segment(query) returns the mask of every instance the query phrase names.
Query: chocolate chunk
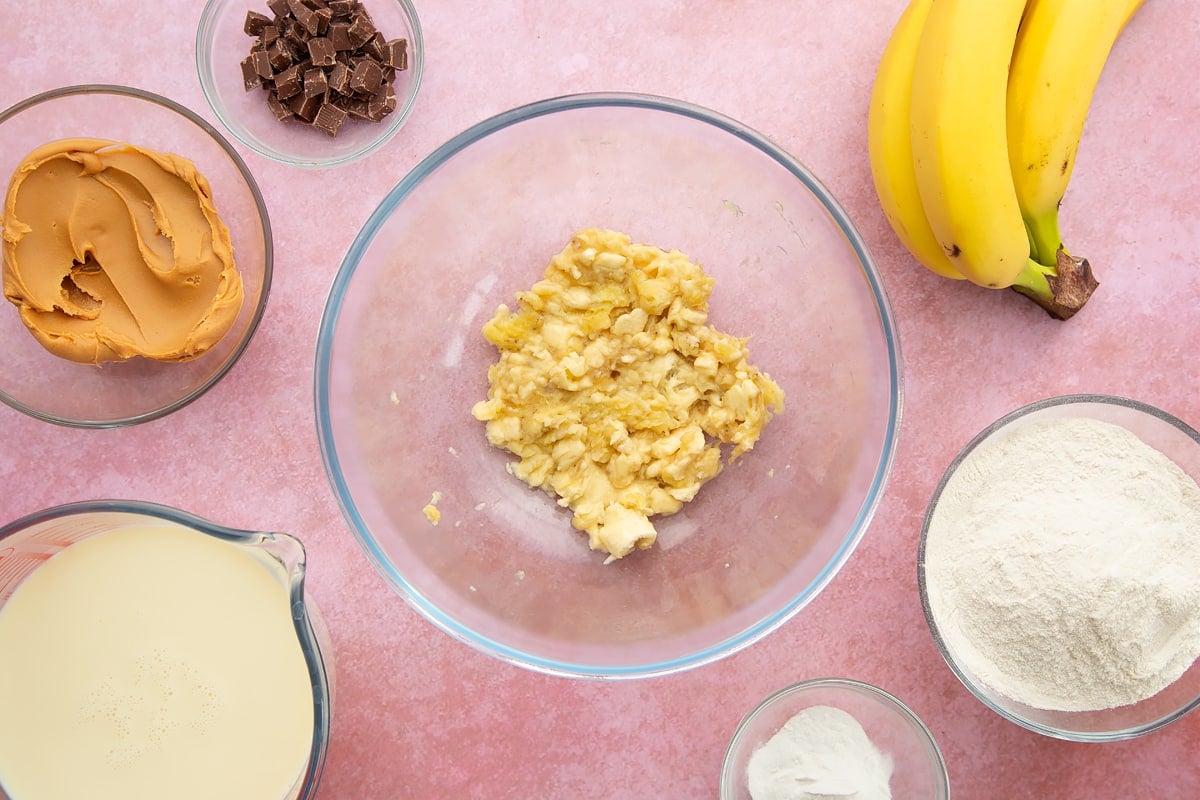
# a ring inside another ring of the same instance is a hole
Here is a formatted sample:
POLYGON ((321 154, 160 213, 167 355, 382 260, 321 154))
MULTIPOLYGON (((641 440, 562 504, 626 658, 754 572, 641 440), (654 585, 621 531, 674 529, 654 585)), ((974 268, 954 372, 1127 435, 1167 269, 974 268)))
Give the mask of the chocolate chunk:
POLYGON ((263 80, 270 80, 273 76, 273 71, 269 62, 268 54, 261 50, 251 52, 241 63, 244 83, 246 90, 251 89, 262 84, 263 80))
POLYGON ((336 53, 334 46, 330 39, 326 37, 316 37, 308 40, 308 53, 314 66, 323 67, 332 67, 336 61, 335 57, 336 53))
POLYGON ((329 0, 328 6, 334 18, 340 18, 349 17, 353 10, 353 3, 349 0, 329 0))
POLYGON ((282 40, 278 40, 270 46, 266 52, 271 68, 276 72, 282 71, 292 64, 294 60, 293 56, 290 50, 282 40))
POLYGON ((317 24, 316 34, 320 35, 326 35, 328 31, 332 16, 331 12, 327 8, 322 6, 315 9, 314 13, 317 24))
POLYGON ((241 61, 241 67, 244 85, 245 89, 249 90, 257 86, 261 85, 263 76, 258 73, 253 62, 255 55, 265 55, 260 51, 256 51, 241 61))
POLYGON ((278 40, 280 33, 278 25, 271 24, 264 27, 258 40, 265 48, 278 40))
POLYGON ((354 49, 349 36, 349 24, 345 22, 330 23, 327 35, 337 51, 349 51, 354 49))
POLYGON ((256 72, 264 81, 273 79, 274 74, 274 70, 271 64, 269 51, 263 51, 259 50, 251 54, 252 63, 256 72))
POLYGON ((322 97, 327 93, 328 87, 328 80, 325 72, 318 68, 310 68, 303 73, 303 90, 305 95, 309 97, 322 97))
POLYGON ((350 69, 344 64, 339 62, 334 65, 328 74, 327 79, 329 88, 336 93, 343 95, 349 95, 353 91, 349 88, 351 73, 350 69))
POLYGON ((300 48, 305 48, 308 40, 310 37, 302 24, 291 16, 278 20, 282 37, 288 42, 300 48))
POLYGON ((247 14, 244 24, 244 32, 248 35, 257 37, 261 35, 264 28, 272 23, 272 19, 261 13, 251 10, 247 14))
POLYGON ((316 12, 298 0, 289 0, 289 5, 293 16, 301 28, 310 36, 315 36, 318 32, 318 21, 316 17, 316 12))
POLYGON ((325 103, 319 108, 313 121, 314 126, 331 137, 335 136, 347 117, 347 112, 330 103, 325 103))
POLYGON ((400 38, 386 41, 383 46, 383 55, 379 60, 384 64, 398 70, 403 70, 407 69, 407 39, 400 38))
POLYGON ((381 67, 376 61, 369 59, 362 59, 355 67, 350 80, 350 87, 353 91, 371 95, 376 92, 382 81, 383 75, 381 67))
POLYGON ((380 90, 368 100, 367 117, 374 121, 378 121, 395 110, 397 103, 394 87, 390 84, 383 84, 380 90))
POLYGON ((267 99, 267 104, 269 108, 279 121, 283 121, 294 115, 288 106, 278 99, 273 92, 268 94, 267 99))
POLYGON ((299 118, 307 122, 312 122, 323 103, 323 96, 307 96, 304 94, 297 94, 291 101, 289 105, 293 113, 299 118))
POLYGON ((370 120, 369 109, 369 101, 366 99, 356 99, 346 99, 341 105, 350 115, 360 119, 370 120))
POLYGON ((284 40, 285 45, 292 56, 294 62, 298 62, 304 60, 308 60, 310 57, 308 46, 308 39, 295 40, 290 37, 284 40))
POLYGON ((361 10, 353 16, 348 31, 352 44, 356 48, 363 46, 373 36, 376 31, 373 23, 368 16, 363 13, 361 10))
POLYGON ((267 0, 267 5, 274 14, 276 18, 284 17, 288 15, 290 11, 290 6, 287 0, 267 0))
POLYGON ((382 61, 384 57, 384 37, 380 32, 376 31, 371 38, 362 46, 361 51, 367 56, 376 61, 382 61))
POLYGON ((300 93, 302 89, 302 78, 298 67, 294 65, 275 75, 275 95, 281 100, 286 100, 300 93))

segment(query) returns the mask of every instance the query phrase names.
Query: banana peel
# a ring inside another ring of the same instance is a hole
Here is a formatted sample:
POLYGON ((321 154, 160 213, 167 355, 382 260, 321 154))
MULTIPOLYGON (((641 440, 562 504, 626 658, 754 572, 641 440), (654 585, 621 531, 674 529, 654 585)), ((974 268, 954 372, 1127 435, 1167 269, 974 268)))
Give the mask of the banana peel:
POLYGON ((1054 319, 1068 320, 1083 307, 1099 285, 1088 259, 1071 255, 1063 247, 1058 246, 1055 266, 1046 266, 1031 259, 1010 288, 1034 301, 1054 319))

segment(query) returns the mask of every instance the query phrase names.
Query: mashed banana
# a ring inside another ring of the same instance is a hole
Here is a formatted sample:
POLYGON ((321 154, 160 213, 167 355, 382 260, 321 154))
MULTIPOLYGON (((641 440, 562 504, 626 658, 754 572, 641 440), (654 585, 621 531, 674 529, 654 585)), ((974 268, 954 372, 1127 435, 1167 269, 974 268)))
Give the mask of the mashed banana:
POLYGON ((652 545, 657 535, 649 515, 675 513, 721 470, 721 443, 732 445, 731 461, 753 447, 773 413, 783 412, 785 392, 765 374, 748 364, 746 342, 707 326, 708 300, 715 282, 681 252, 631 242, 629 236, 608 230, 587 229, 577 232, 567 247, 550 261, 542 280, 518 295, 516 312, 501 304, 482 332, 501 354, 489 370, 489 399, 476 403, 471 413, 486 424, 488 441, 520 457, 507 470, 527 483, 557 495, 559 504, 573 509, 573 527, 588 532, 590 548, 608 552, 608 562, 652 545))

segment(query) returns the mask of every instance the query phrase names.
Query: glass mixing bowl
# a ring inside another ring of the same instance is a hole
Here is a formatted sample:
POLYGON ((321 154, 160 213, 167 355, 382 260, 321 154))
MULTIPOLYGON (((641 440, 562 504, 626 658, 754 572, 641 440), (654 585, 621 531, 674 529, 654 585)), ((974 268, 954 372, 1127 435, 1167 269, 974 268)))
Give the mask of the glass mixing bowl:
POLYGON ((678 101, 638 95, 592 93, 542 101, 489 118, 442 145, 393 188, 356 236, 332 285, 319 332, 314 382, 319 438, 330 481, 353 534, 381 575, 419 612, 452 636, 505 661, 552 674, 613 678, 669 673, 713 661, 757 641, 798 612, 833 578, 863 536, 887 480, 895 447, 901 400, 900 356, 890 305, 868 250, 843 209, 805 167, 762 136, 719 114, 678 101), (490 446, 470 408, 487 394, 487 372, 497 353, 479 331, 499 304, 532 285, 577 229, 590 226, 620 229, 638 241, 683 251, 716 278, 708 322, 724 331, 749 338, 750 359, 787 391, 787 410, 772 420, 756 446, 709 483, 678 514, 658 519, 655 546, 608 565, 570 525, 570 513, 506 472, 507 453, 490 446), (441 523, 434 527, 422 511, 436 494, 441 523))
POLYGON ((19 164, 33 149, 58 139, 91 138, 124 142, 188 158, 208 181, 217 211, 230 233, 234 257, 243 282, 244 302, 229 332, 212 349, 189 361, 166 363, 143 358, 97 365, 75 363, 48 352, 30 333, 11 304, 0 300, 0 401, 36 418, 72 427, 107 428, 125 426, 160 418, 196 400, 223 377, 238 360, 259 325, 269 295, 273 263, 273 242, 269 216, 257 183, 236 150, 214 127, 190 110, 169 99, 139 89, 109 85, 81 85, 56 89, 28 98, 0 113, 0 178, 6 185, 19 164))
POLYGON ((1139 702, 1105 710, 1072 712, 1034 708, 993 690, 966 666, 947 642, 930 599, 926 562, 930 527, 946 484, 983 443, 998 439, 1023 426, 1048 419, 1079 418, 1098 420, 1123 427, 1168 457, 1193 479, 1200 479, 1200 433, 1171 414, 1143 402, 1116 396, 1097 394, 1078 394, 1046 398, 1018 409, 997 420, 974 437, 951 462, 935 490, 928 507, 919 540, 918 569, 919 590, 926 619, 941 655, 960 682, 987 708, 1027 729, 1052 738, 1082 742, 1106 742, 1133 738, 1158 730, 1200 707, 1200 660, 1194 662, 1186 672, 1163 690, 1139 702))

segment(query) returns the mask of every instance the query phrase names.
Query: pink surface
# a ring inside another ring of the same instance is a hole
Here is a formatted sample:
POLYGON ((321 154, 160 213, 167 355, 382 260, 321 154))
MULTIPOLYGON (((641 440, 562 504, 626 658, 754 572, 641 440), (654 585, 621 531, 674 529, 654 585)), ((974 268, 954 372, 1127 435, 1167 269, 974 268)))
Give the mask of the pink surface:
MULTIPOLYGON (((1064 235, 1075 250, 1092 258, 1102 286, 1078 318, 1060 324, 1017 295, 948 282, 922 270, 900 247, 876 205, 865 154, 866 105, 876 61, 903 0, 848 0, 835 11, 825 2, 521 2, 486 4, 441 0, 419 5, 427 46, 426 74, 415 112, 397 138, 365 161, 322 173, 283 167, 242 150, 266 197, 275 231, 276 277, 264 322, 239 365, 205 397, 167 418, 128 430, 89 432, 54 427, 0 406, 0 516, 5 521, 57 503, 107 496, 168 503, 224 524, 297 533, 308 545, 311 592, 331 626, 338 676, 332 740, 321 799, 546 797, 583 798, 715 797, 723 750, 739 719, 764 695, 796 680, 832 674, 869 681, 897 695, 925 719, 943 749, 956 798, 1200 797, 1200 714, 1137 741, 1108 745, 1069 745, 1030 734, 987 711, 961 687, 936 653, 917 598, 915 555, 921 515, 942 469, 966 440, 995 417, 1038 397, 1077 391, 1112 392, 1151 402, 1200 427, 1194 344, 1199 327, 1200 173, 1195 168, 1200 120, 1200 21, 1190 0, 1149 1, 1125 32, 1101 82, 1063 214, 1064 235), (862 544, 827 591, 770 638, 723 662, 669 678, 613 684, 544 677, 481 656, 434 629, 387 588, 359 551, 335 505, 321 462, 312 415, 314 341, 327 289, 355 232, 389 188, 439 143, 492 113, 548 96, 590 90, 630 90, 673 96, 725 113, 764 133, 805 162, 847 207, 874 252, 895 308, 905 361, 905 413, 892 481, 862 544)), ((192 38, 202 3, 162 5, 148 0, 35 3, 0 27, 0 107, 54 86, 88 82, 126 83, 173 97, 215 123, 195 78, 192 38)))

